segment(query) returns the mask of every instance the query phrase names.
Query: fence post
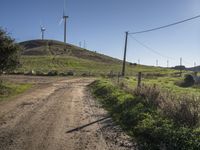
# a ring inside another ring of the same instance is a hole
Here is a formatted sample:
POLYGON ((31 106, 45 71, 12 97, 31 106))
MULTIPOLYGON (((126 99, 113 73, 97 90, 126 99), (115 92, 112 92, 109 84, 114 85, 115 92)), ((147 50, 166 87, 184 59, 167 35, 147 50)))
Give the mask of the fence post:
POLYGON ((118 72, 118 77, 117 75, 118 79, 117 81, 119 85, 120 72, 118 72))
POLYGON ((138 85, 137 86, 138 88, 141 87, 141 81, 142 73, 140 71, 138 74, 138 85))

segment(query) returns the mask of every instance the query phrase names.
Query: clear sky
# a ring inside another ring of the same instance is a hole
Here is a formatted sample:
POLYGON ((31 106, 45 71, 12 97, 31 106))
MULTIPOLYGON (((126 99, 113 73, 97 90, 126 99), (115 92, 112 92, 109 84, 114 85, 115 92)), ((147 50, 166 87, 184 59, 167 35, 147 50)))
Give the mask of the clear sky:
MULTIPOLYGON (((87 48, 105 54, 122 59, 124 46, 125 31, 129 31, 132 32, 164 25, 195 16, 200 14, 200 0, 67 0, 66 5, 69 18, 67 26, 68 34, 68 42, 73 44, 78 45, 80 41, 86 41, 87 48)), ((64 0, 0 0, 0 26, 7 29, 17 41, 22 41, 40 38, 40 24, 42 23, 46 28, 45 38, 59 40, 63 41, 63 24, 59 26, 59 21, 61 20, 63 8, 64 0)), ((170 66, 179 64, 179 58, 183 57, 183 64, 187 66, 193 66, 195 61, 197 65, 200 65, 200 18, 186 23, 153 32, 135 35, 136 39, 144 43, 148 46, 154 49, 163 55, 170 57, 169 60, 170 66)), ((155 65, 157 59, 160 66, 166 66, 168 57, 163 57, 151 52, 137 43, 130 36, 128 44, 127 59, 132 62, 137 62, 139 58, 142 64, 151 65, 155 65)))

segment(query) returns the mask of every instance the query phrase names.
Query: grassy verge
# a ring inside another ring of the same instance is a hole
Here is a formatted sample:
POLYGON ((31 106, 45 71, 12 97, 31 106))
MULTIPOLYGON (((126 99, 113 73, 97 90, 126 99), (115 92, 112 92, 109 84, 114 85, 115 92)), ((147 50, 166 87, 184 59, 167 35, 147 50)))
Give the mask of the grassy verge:
MULTIPOLYGON (((109 112, 115 121, 131 136, 137 139, 139 149, 146 150, 157 150, 161 149, 178 150, 196 150, 200 148, 200 132, 198 116, 195 124, 188 124, 183 122, 188 120, 181 120, 181 119, 186 117, 184 116, 178 116, 185 112, 194 112, 190 110, 181 111, 186 105, 178 107, 177 106, 177 110, 172 108, 176 112, 170 112, 171 108, 165 109, 169 111, 162 111, 162 108, 168 108, 166 107, 160 107, 162 103, 156 103, 164 96, 159 94, 162 91, 157 91, 156 89, 148 88, 140 91, 136 90, 131 92, 124 91, 108 80, 99 80, 90 85, 92 92, 109 112), (174 118, 173 115, 174 115, 179 118, 174 118), (182 122, 177 121, 180 119, 182 122)), ((168 100, 170 96, 168 96, 166 100, 168 100)), ((165 100, 160 102, 166 102, 165 100)), ((169 104, 164 106, 170 106, 169 104)))
POLYGON ((17 95, 24 92, 25 91, 31 88, 32 86, 32 84, 21 84, 6 82, 2 82, 0 85, 0 101, 5 100, 9 98, 17 95))
MULTIPOLYGON (((171 92, 172 93, 180 95, 182 94, 185 95, 185 94, 189 95, 193 95, 200 96, 200 90, 199 86, 193 85, 195 86, 186 87, 182 87, 177 84, 183 80, 183 78, 179 77, 157 77, 155 78, 144 78, 142 79, 142 83, 146 85, 151 85, 151 86, 155 85, 158 86, 164 90, 167 90, 171 92)), ((137 79, 134 77, 130 77, 123 80, 121 81, 126 85, 131 88, 133 88, 135 87, 137 83, 137 79)))

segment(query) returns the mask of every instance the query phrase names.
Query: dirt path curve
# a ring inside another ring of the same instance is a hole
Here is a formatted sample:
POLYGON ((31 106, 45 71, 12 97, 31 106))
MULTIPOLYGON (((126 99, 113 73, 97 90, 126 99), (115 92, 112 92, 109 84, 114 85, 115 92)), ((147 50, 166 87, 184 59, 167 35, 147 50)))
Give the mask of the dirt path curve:
POLYGON ((103 117, 105 113, 100 116, 94 116, 94 110, 91 109, 92 102, 90 97, 88 97, 88 92, 86 86, 91 83, 94 79, 84 78, 85 79, 78 78, 80 79, 59 80, 52 83, 48 83, 40 85, 36 88, 21 95, 12 100, 0 103, 0 150, 82 150, 86 149, 91 150, 100 149, 98 150, 111 149, 123 149, 114 144, 109 144, 100 132, 100 125, 97 123, 86 127, 80 130, 72 130, 78 127, 89 123, 103 117))

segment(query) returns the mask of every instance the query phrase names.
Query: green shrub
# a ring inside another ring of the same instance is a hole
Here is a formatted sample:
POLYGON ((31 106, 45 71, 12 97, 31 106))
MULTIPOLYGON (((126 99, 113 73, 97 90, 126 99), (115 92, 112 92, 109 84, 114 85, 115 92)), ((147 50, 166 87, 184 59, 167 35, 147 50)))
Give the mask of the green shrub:
POLYGON ((56 70, 51 70, 53 71, 49 71, 47 75, 50 76, 57 76, 58 75, 58 71, 56 70))
POLYGON ((73 71, 68 71, 67 74, 69 76, 74 76, 75 74, 75 72, 73 71))
POLYGON ((184 80, 179 82, 180 83, 177 83, 178 86, 183 87, 190 87, 194 85, 195 83, 195 81, 192 75, 188 74, 186 76, 185 74, 184 80))
POLYGON ((10 37, 7 32, 0 27, 0 75, 4 72, 8 72, 12 71, 17 67, 19 66, 19 61, 20 53, 21 49, 18 44, 15 43, 15 40, 10 37))

